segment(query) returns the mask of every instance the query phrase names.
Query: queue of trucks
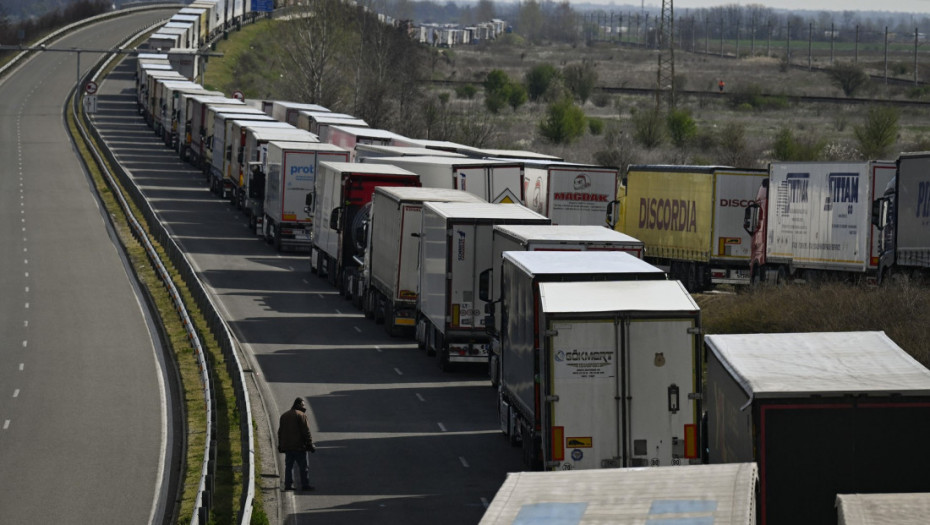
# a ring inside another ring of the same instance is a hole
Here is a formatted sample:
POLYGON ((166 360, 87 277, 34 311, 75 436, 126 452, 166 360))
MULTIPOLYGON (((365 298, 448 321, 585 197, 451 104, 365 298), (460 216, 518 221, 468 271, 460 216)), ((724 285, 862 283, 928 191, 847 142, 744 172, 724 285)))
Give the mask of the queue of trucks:
POLYGON ((405 137, 313 104, 232 98, 194 86, 159 53, 139 56, 137 87, 140 113, 172 150, 202 170, 211 189, 247 214, 252 232, 276 248, 308 250, 310 271, 329 282, 392 336, 411 338, 446 371, 462 366, 487 366, 502 435, 521 450, 526 470, 561 471, 511 477, 487 511, 486 523, 530 522, 534 512, 574 513, 576 524, 595 515, 587 506, 607 488, 630 484, 628 500, 599 503, 599 516, 638 512, 651 519, 736 516, 739 523, 824 523, 854 512, 852 493, 930 492, 921 446, 930 420, 930 373, 881 332, 705 335, 699 308, 691 294, 716 286, 835 279, 879 282, 908 275, 925 277, 930 263, 930 153, 904 153, 894 162, 774 162, 765 170, 712 166, 633 165, 622 175, 616 168, 579 164, 532 152, 482 149, 447 142, 405 137), (649 483, 663 483, 675 505, 647 492, 649 483))

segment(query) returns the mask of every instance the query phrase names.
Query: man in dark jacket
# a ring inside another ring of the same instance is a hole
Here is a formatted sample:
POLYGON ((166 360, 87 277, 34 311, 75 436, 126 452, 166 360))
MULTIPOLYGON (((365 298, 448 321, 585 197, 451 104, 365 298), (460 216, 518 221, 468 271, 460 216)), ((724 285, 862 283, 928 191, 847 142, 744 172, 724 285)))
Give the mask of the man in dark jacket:
POLYGON ((290 410, 281 415, 279 422, 278 435, 278 451, 285 454, 285 490, 294 490, 293 483, 293 469, 295 462, 300 470, 300 477, 303 490, 311 490, 315 488, 309 484, 309 475, 306 451, 312 452, 316 450, 313 442, 306 413, 307 408, 302 398, 296 398, 290 410))

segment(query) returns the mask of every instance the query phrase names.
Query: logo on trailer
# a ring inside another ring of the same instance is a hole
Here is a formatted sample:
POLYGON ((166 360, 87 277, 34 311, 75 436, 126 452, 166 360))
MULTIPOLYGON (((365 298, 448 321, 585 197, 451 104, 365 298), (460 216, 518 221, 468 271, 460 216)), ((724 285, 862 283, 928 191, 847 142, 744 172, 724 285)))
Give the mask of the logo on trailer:
POLYGON ((833 205, 845 203, 849 205, 848 210, 849 214, 853 212, 853 205, 859 202, 859 173, 831 173, 828 177, 828 181, 829 193, 824 202, 824 211, 832 211, 833 205))
POLYGON ((695 200, 641 198, 639 210, 639 228, 653 230, 675 231, 688 233, 697 231, 696 223, 697 213, 695 200))
POLYGON ((591 183, 588 176, 585 174, 580 174, 575 177, 573 184, 573 188, 577 191, 585 189, 591 186, 591 183))
POLYGON ((921 181, 918 185, 916 212, 916 217, 925 219, 930 218, 930 181, 921 181))
POLYGON ((783 214, 789 214, 793 205, 806 205, 809 201, 808 192, 810 173, 788 173, 785 181, 781 184, 784 193, 783 214))
POLYGON ((458 234, 457 251, 457 261, 464 261, 466 254, 466 240, 465 242, 466 232, 459 230, 455 230, 458 234))

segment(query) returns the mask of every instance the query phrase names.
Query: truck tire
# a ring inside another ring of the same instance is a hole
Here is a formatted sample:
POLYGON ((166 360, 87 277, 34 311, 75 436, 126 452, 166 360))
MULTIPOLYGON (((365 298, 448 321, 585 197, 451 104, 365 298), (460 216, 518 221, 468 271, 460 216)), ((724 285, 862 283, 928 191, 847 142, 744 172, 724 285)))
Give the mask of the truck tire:
POLYGON ((373 289, 369 288, 365 295, 364 299, 362 302, 362 310, 366 318, 370 319, 374 319, 374 297, 377 292, 373 289))
POLYGON ((317 253, 317 275, 324 280, 327 276, 327 269, 324 265, 326 258, 322 251, 323 250, 317 250, 316 255, 317 253))
POLYGON ((270 229, 272 233, 272 242, 276 252, 282 252, 282 240, 278 230, 275 224, 271 224, 270 229))

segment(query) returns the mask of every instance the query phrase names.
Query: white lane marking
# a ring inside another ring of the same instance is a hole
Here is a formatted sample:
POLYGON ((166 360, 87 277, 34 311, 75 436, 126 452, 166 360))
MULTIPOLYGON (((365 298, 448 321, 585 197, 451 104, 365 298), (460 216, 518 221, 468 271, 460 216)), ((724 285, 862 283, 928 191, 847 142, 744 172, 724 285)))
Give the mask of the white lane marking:
POLYGON ((489 503, 486 497, 481 497, 480 500, 484 508, 488 508, 489 507, 489 503))
POLYGON ((459 459, 464 468, 469 468, 469 465, 465 458, 460 456, 459 459))
POLYGON ((362 331, 360 327, 356 326, 354 326, 354 328, 358 333, 362 333, 362 331))
POLYGON ((377 352, 382 353, 383 351, 381 347, 377 345, 375 345, 375 348, 377 352))
POLYGON ((302 281, 304 284, 308 284, 308 285, 310 284, 308 280, 306 279, 302 279, 302 281))
POLYGON ((28 341, 26 340, 25 339, 22 343, 23 348, 26 348, 27 346, 28 341))
POLYGON ((424 402, 425 402, 425 398, 419 393, 416 393, 415 395, 419 401, 424 402))
POLYGON ((25 303, 25 309, 29 309, 29 303, 27 303, 29 302, 25 303))
POLYGON ((402 371, 398 368, 395 367, 394 370, 395 371, 397 375, 401 376, 403 375, 402 371))
POLYGON ((29 293, 29 286, 26 286, 25 289, 25 293, 29 293))
POLYGON ((20 363, 19 366, 19 371, 23 371, 24 369, 24 363, 20 363))
POLYGON ((9 428, 10 424, 10 420, 5 420, 3 425, 3 429, 5 430, 9 428))
POLYGON ((438 426, 442 432, 447 432, 447 430, 445 426, 444 426, 442 422, 438 422, 438 426))
POLYGON ((317 296, 318 294, 319 299, 324 299, 324 298, 323 294, 318 293, 317 296))
POLYGON ((28 322, 28 320, 24 320, 24 327, 28 327, 29 320, 28 322))
POLYGON ((15 389, 12 397, 15 398, 17 398, 19 396, 20 390, 21 389, 15 389))
POLYGON ((342 313, 341 310, 337 308, 336 310, 335 308, 335 312, 339 315, 343 314, 342 313))

